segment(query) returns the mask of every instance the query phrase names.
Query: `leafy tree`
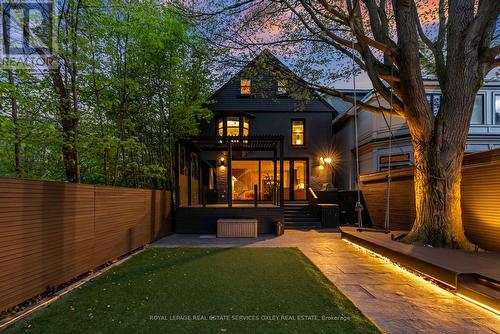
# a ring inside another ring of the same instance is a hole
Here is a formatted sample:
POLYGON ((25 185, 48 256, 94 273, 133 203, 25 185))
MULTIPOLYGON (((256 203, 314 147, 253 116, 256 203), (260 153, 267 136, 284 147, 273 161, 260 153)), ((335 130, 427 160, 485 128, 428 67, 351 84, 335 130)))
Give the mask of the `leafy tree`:
POLYGON ((46 50, 37 50, 45 65, 44 69, 13 70, 14 85, 9 81, 7 68, 0 75, 1 112, 0 117, 0 174, 5 175, 18 175, 15 165, 15 128, 20 130, 22 160, 26 176, 30 177, 112 185, 140 187, 171 188, 173 183, 173 143, 178 139, 197 133, 199 121, 210 117, 210 113, 202 106, 211 84, 207 54, 199 51, 204 48, 192 22, 182 21, 171 6, 154 1, 120 0, 67 0, 56 14, 58 49, 54 54, 45 54, 46 50), (19 105, 17 127, 12 116, 11 97, 15 97, 19 105))
POLYGON ((352 58, 358 69, 366 72, 378 96, 382 97, 391 109, 357 102, 366 109, 378 113, 391 113, 404 117, 408 125, 414 150, 415 166, 416 220, 405 241, 409 242, 470 249, 471 245, 465 236, 462 222, 460 198, 461 165, 476 93, 482 84, 486 74, 500 65, 498 39, 498 21, 500 2, 487 0, 422 1, 406 0, 334 0, 280 0, 272 1, 250 0, 234 0, 195 6, 189 15, 195 15, 209 27, 205 36, 218 48, 222 46, 228 50, 230 60, 238 56, 252 54, 264 46, 273 48, 276 53, 290 56, 305 78, 301 83, 321 92, 353 102, 352 98, 334 89, 331 81, 351 73, 348 68, 352 58), (440 109, 435 115, 427 100, 424 85, 424 77, 430 74, 436 75, 442 94, 440 109))

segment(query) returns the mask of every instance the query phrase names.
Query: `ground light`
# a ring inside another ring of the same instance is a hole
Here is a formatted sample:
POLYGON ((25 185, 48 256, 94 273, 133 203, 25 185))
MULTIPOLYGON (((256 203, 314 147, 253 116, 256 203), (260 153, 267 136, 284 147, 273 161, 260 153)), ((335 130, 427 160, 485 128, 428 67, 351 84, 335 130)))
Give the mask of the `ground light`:
POLYGON ((122 257, 111 264, 95 272, 90 273, 89 275, 74 283, 66 287, 60 291, 57 291, 54 296, 50 296, 47 300, 26 309, 17 314, 13 318, 8 320, 0 325, 0 331, 2 331, 10 326, 34 313, 48 306, 58 300, 63 296, 72 291, 82 286, 86 283, 96 278, 111 269, 123 263, 134 256, 144 251, 146 248, 141 248, 140 250, 134 251, 122 257))
POLYGON ((480 302, 469 297, 463 295, 459 293, 452 293, 456 288, 431 276, 425 274, 418 271, 413 270, 407 267, 402 266, 388 258, 346 239, 341 239, 344 241, 354 247, 375 256, 376 257, 391 265, 399 271, 410 277, 415 280, 422 282, 436 290, 442 291, 446 291, 463 299, 487 310, 492 312, 497 315, 500 315, 500 311, 490 306, 484 304, 480 302))

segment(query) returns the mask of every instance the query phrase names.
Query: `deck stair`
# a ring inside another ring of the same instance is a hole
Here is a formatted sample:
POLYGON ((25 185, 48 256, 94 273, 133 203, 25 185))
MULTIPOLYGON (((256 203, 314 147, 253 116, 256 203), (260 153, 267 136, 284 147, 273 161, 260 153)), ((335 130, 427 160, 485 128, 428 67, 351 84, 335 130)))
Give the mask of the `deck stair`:
POLYGON ((284 211, 284 220, 286 229, 311 229, 320 228, 321 224, 320 220, 311 213, 308 207, 308 202, 299 202, 297 203, 289 203, 285 204, 284 211))

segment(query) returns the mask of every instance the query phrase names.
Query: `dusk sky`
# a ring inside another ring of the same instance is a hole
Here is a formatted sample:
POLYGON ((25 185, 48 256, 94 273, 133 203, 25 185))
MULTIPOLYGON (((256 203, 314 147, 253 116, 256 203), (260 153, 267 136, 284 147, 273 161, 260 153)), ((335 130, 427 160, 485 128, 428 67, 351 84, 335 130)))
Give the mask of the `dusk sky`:
MULTIPOLYGON (((315 64, 306 62, 317 58, 309 45, 305 44, 282 48, 282 47, 274 45, 261 47, 253 45, 253 56, 260 49, 266 47, 284 63, 296 72, 300 72, 299 68, 310 67, 314 71, 328 73, 323 75, 327 77, 342 76, 342 78, 334 81, 329 80, 328 85, 338 89, 353 89, 352 75, 348 72, 351 68, 351 60, 335 51, 333 47, 329 47, 329 51, 325 48, 321 56, 327 61, 321 61, 315 64)), ((283 11, 271 18, 259 14, 259 6, 254 6, 244 12, 230 15, 223 14, 219 18, 225 26, 223 34, 234 37, 230 31, 233 29, 238 31, 237 35, 243 43, 267 43, 287 39, 290 34, 290 22, 292 15, 287 11, 283 11), (255 14, 250 21, 250 26, 242 28, 242 19, 255 14)), ((434 39, 436 35, 437 25, 437 12, 438 0, 417 0, 416 2, 421 23, 426 34, 429 38, 434 39)), ((214 3, 201 1, 209 11, 216 11, 224 6, 240 2, 232 0, 224 0, 214 3)), ((372 84, 365 72, 357 74, 356 81, 356 87, 361 89, 371 88, 372 84)), ((248 56, 247 51, 236 48, 232 52, 238 59, 241 54, 242 60, 253 58, 248 56)), ((497 73, 493 72, 488 75, 489 78, 496 75, 498 77, 497 73)), ((347 35, 345 38, 350 39, 347 35)))

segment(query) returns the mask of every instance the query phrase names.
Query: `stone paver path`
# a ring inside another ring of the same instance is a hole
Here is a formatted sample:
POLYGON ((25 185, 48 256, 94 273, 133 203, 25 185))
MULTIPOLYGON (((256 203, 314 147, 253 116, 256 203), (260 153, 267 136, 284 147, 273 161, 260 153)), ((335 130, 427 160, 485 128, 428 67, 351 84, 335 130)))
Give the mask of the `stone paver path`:
POLYGON ((300 231, 288 230, 282 237, 265 236, 254 239, 219 239, 196 235, 173 235, 162 239, 153 244, 152 247, 297 247, 368 317, 387 333, 500 333, 500 317, 432 284, 409 273, 340 239, 340 234, 325 230, 300 231))

